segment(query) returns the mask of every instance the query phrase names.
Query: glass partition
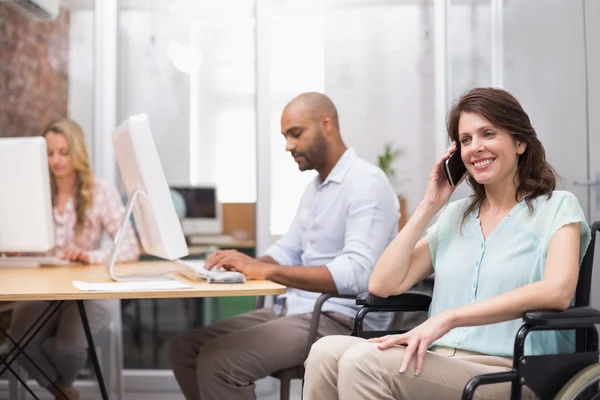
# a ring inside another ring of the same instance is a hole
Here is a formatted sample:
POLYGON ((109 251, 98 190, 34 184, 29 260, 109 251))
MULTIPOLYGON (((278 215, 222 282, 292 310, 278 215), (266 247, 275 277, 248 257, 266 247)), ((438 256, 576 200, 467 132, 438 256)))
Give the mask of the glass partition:
POLYGON ((459 0, 449 0, 447 12, 448 72, 448 100, 449 104, 470 88, 480 86, 490 86, 492 82, 492 0, 475 0, 471 1, 459 0))
POLYGON ((584 37, 583 1, 552 1, 552 7, 548 7, 543 1, 508 1, 504 9, 505 30, 504 64, 505 88, 513 93, 518 98, 529 115, 546 150, 549 162, 555 167, 562 177, 561 186, 575 193, 583 202, 582 207, 587 208, 587 187, 573 185, 573 181, 587 179, 587 157, 564 157, 565 154, 587 154, 587 110, 586 53, 584 37), (543 42, 549 45, 540 45, 539 38, 543 38, 543 42))
MULTIPOLYGON (((255 32, 254 1, 241 0, 211 1, 147 1, 120 0, 118 17, 118 104, 117 117, 119 121, 139 112, 148 114, 167 181, 171 186, 188 187, 207 184, 216 186, 224 214, 233 206, 248 204, 243 211, 251 214, 256 201, 255 32)), ((124 335, 125 369, 169 369, 167 350, 171 338, 177 334, 254 308, 255 298, 224 298, 219 300, 205 299, 174 299, 122 301, 124 335)), ((190 243, 191 257, 203 257, 206 253, 190 243)), ((254 235, 254 225, 246 227, 246 234, 254 235)), ((227 229, 227 214, 223 216, 223 231, 227 229)), ((243 251, 253 254, 253 247, 244 247, 243 251)))

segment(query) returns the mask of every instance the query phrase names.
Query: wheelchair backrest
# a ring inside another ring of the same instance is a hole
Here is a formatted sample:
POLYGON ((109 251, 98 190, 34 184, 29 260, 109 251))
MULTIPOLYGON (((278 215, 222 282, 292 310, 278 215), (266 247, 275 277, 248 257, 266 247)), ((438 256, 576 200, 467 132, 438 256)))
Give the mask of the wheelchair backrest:
POLYGON ((596 232, 600 229, 600 222, 594 222, 591 227, 591 240, 580 267, 578 283, 575 296, 575 306, 590 306, 590 297, 592 278, 596 232))

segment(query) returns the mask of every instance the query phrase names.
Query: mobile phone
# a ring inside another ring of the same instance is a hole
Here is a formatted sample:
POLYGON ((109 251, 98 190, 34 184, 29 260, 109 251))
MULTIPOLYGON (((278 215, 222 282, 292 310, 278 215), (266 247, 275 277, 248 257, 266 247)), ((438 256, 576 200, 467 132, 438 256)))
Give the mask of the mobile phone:
POLYGON ((444 161, 444 170, 448 181, 451 186, 456 186, 467 170, 461 158, 460 149, 457 149, 451 156, 444 161))

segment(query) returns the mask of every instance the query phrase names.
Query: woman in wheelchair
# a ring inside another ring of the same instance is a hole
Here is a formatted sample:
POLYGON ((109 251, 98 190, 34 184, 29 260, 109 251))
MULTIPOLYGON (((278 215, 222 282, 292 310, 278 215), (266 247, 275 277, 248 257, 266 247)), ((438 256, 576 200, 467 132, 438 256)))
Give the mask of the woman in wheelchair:
MULTIPOLYGON (((564 310, 572 303, 578 279, 579 266, 590 240, 590 230, 575 195, 565 191, 555 191, 556 174, 545 158, 545 152, 527 115, 513 95, 499 89, 477 88, 469 91, 453 106, 448 117, 448 133, 452 143, 435 165, 430 175, 424 198, 406 225, 380 257, 369 282, 369 291, 376 296, 385 297, 402 293, 435 271, 435 283, 428 320, 406 333, 367 340, 349 336, 328 336, 315 343, 306 362, 304 399, 459 399, 466 383, 472 376, 511 369, 514 339, 524 313, 530 310, 564 310), (472 196, 450 203, 421 239, 422 233, 437 213, 445 206, 456 188, 447 182, 443 162, 454 152, 458 152, 467 169, 465 177, 473 190, 472 196)), ((574 350, 575 335, 568 331, 543 331, 530 334, 525 348, 526 354, 566 353, 574 350)), ((505 399, 510 397, 510 383, 481 386, 476 393, 477 398, 505 399)), ((522 397, 534 398, 535 394, 525 386, 522 397)))

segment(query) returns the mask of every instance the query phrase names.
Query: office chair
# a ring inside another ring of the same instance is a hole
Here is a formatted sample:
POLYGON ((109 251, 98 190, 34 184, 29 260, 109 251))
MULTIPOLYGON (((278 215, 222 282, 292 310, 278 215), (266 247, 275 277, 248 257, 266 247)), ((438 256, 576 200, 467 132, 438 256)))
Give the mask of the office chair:
MULTIPOLYGON (((598 334, 594 325, 600 323, 600 311, 589 307, 596 232, 600 229, 600 222, 595 222, 591 228, 592 235, 590 243, 581 265, 574 306, 564 311, 531 311, 524 314, 524 323, 516 335, 513 359, 513 370, 476 376, 470 379, 466 385, 462 396, 462 400, 471 400, 478 386, 506 382, 511 382, 511 400, 520 400, 522 396, 522 388, 525 384, 542 399, 568 400, 579 399, 600 399, 600 369, 598 349, 598 334), (576 330, 576 352, 571 354, 540 355, 532 356, 523 354, 525 339, 529 333, 538 330, 576 330)), ((418 309, 427 310, 432 297, 424 293, 407 293, 383 299, 365 292, 357 298, 357 304, 362 305, 355 321, 355 334, 366 338, 385 335, 392 332, 363 332, 362 326, 364 318, 369 312, 388 311, 405 311, 418 309)))

